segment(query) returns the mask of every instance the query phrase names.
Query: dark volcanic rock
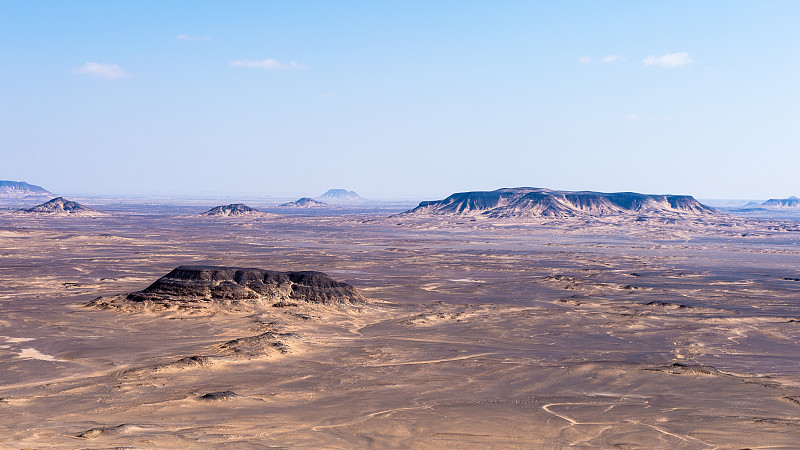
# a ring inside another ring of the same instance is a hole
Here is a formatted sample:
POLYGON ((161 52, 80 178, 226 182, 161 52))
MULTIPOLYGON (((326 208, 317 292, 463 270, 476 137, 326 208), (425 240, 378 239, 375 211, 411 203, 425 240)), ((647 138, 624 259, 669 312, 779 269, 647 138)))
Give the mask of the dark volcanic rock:
POLYGON ((119 424, 121 425, 114 426, 96 427, 77 434, 76 437, 88 439, 96 438, 102 436, 117 436, 143 430, 143 428, 128 424, 119 424))
POLYGON ((159 309, 169 308, 173 306, 186 309, 202 308, 213 304, 231 307, 254 306, 271 306, 277 303, 287 304, 294 303, 338 304, 345 303, 362 303, 366 301, 355 288, 345 283, 337 282, 324 273, 311 271, 283 272, 251 268, 243 268, 204 266, 181 266, 162 277, 144 290, 110 298, 101 297, 90 302, 87 306, 124 308, 125 305, 141 305, 159 309))
POLYGON ((201 214, 205 216, 235 216, 257 214, 261 212, 256 209, 243 204, 230 204, 228 205, 223 205, 215 207, 201 214))
POLYGON ((200 399, 209 401, 230 400, 235 398, 239 396, 234 392, 229 390, 227 391, 213 392, 207 393, 199 397, 200 399))
POLYGON ((73 201, 70 201, 62 197, 57 197, 37 206, 27 209, 21 209, 16 212, 23 213, 34 213, 57 214, 86 214, 97 213, 96 211, 73 201))
POLYGON ((680 216, 687 215, 715 214, 713 209, 700 203, 691 196, 681 195, 649 195, 630 192, 612 193, 604 193, 588 191, 556 191, 539 188, 505 188, 492 191, 485 191, 458 193, 452 195, 443 200, 421 202, 418 207, 404 213, 408 215, 480 215, 493 218, 598 216, 619 215, 637 215, 646 214, 680 216))
POLYGON ((295 201, 286 203, 279 205, 279 207, 298 208, 310 208, 325 207, 329 207, 329 205, 323 202, 318 201, 311 198, 306 197, 295 201))
POLYGON ((764 206, 770 207, 787 208, 796 208, 800 207, 800 198, 793 196, 785 199, 770 199, 761 204, 764 206))
POLYGON ((255 336, 244 337, 231 340, 220 345, 220 348, 227 351, 235 355, 256 356, 267 354, 271 352, 286 353, 291 353, 291 347, 289 342, 298 338, 294 333, 281 333, 269 331, 255 336))
POLYGON ((44 196, 52 196, 52 193, 39 186, 30 184, 25 182, 18 182, 14 181, 0 180, 0 197, 21 197, 44 196))

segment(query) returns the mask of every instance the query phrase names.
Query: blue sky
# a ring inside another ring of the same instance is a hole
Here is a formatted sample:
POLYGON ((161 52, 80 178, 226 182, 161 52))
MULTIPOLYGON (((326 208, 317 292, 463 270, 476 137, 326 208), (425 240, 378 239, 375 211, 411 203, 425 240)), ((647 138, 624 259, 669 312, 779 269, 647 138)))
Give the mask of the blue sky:
POLYGON ((515 186, 689 194, 702 198, 762 198, 800 195, 800 32, 800 1, 579 2, 453 1, 278 2, 0 1, 0 179, 29 181, 59 193, 150 195, 318 195, 329 188, 347 188, 371 198, 438 198, 453 192, 515 186))

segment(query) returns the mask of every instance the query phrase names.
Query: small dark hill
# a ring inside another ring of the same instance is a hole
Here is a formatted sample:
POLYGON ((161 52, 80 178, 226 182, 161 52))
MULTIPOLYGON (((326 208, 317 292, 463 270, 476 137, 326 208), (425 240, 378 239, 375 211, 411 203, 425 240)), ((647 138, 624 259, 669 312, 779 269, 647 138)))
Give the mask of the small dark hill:
POLYGON ((62 197, 58 197, 31 208, 17 210, 16 212, 21 213, 52 214, 90 215, 97 214, 101 214, 94 210, 78 203, 73 201, 70 201, 62 197))
POLYGON ((223 205, 215 207, 201 214, 200 215, 217 217, 238 216, 260 214, 260 211, 243 204, 231 204, 227 205, 223 205))
POLYGON ((328 203, 321 202, 308 197, 304 197, 292 202, 290 202, 279 205, 279 207, 292 208, 312 208, 329 207, 328 203))
POLYGON ((52 196, 52 193, 39 186, 30 184, 25 182, 18 182, 14 181, 0 180, 0 197, 27 197, 48 196, 52 196))
POLYGON ((800 207, 800 198, 794 196, 784 199, 770 199, 762 203, 763 206, 771 207, 784 208, 796 208, 800 207))
POLYGON ((650 195, 631 192, 605 193, 586 191, 555 191, 547 189, 521 187, 523 188, 506 188, 493 191, 483 191, 456 193, 442 200, 421 202, 419 206, 402 214, 414 216, 435 215, 478 215, 494 218, 558 217, 638 215, 663 215, 670 216, 714 214, 714 209, 700 203, 691 196, 681 195, 650 195))
POLYGON ((109 298, 99 297, 86 305, 104 308, 124 308, 131 305, 146 307, 153 309, 168 309, 174 307, 186 309, 196 309, 216 305, 235 308, 247 306, 289 306, 301 303, 334 304, 351 304, 362 303, 366 301, 354 287, 334 280, 324 273, 311 271, 283 272, 252 268, 219 267, 215 266, 180 266, 156 281, 144 290, 109 298))

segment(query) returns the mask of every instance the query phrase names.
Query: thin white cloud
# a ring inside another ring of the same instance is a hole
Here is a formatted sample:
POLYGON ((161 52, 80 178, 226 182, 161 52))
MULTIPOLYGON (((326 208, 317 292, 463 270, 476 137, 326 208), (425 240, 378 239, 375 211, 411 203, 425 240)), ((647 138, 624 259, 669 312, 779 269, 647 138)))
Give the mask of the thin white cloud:
POLYGON ((326 93, 322 94, 323 99, 324 98, 331 99, 336 98, 336 95, 332 93, 326 93))
POLYGON ((580 56, 579 58, 578 56, 578 61, 583 64, 586 64, 590 62, 592 58, 589 56, 580 56))
POLYGON ((207 36, 196 36, 185 34, 179 34, 175 36, 175 39, 181 41, 206 41, 211 40, 211 38, 207 36))
POLYGON ((266 70, 296 70, 307 69, 307 65, 300 64, 294 60, 287 64, 281 62, 273 59, 265 59, 260 61, 254 60, 236 60, 229 63, 230 66, 252 68, 258 68, 266 70))
POLYGON ((680 52, 676 53, 669 53, 659 57, 653 56, 649 56, 642 61, 646 67, 655 66, 665 68, 675 68, 685 66, 693 63, 693 60, 687 52, 680 52))
POLYGON ((618 55, 611 55, 603 57, 600 61, 603 63, 610 63, 624 61, 626 60, 626 58, 618 55))
POLYGON ((639 120, 639 116, 637 114, 633 113, 626 116, 629 120, 639 120))
POLYGON ((121 67, 116 64, 105 64, 93 62, 87 62, 80 67, 72 70, 72 73, 79 74, 84 74, 96 77, 110 79, 117 79, 130 76, 121 67))

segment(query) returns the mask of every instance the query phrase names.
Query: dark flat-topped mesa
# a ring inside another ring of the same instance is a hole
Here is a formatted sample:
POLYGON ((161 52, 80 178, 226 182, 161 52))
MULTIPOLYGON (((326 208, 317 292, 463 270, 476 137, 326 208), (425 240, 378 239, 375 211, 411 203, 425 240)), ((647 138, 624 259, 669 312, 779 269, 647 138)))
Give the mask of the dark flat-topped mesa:
POLYGON ((495 218, 553 217, 628 215, 646 214, 675 216, 688 215, 715 214, 713 209, 700 203, 689 195, 650 195, 631 192, 609 193, 586 191, 555 191, 547 189, 522 187, 523 188, 506 188, 493 191, 483 191, 456 193, 442 200, 421 202, 419 206, 405 213, 409 215, 479 215, 495 218))
POLYGON ((800 198, 794 196, 784 199, 770 199, 762 203, 763 206, 771 207, 784 208, 800 208, 800 198))
POLYGON ((195 308, 214 305, 233 307, 250 306, 279 306, 303 303, 330 304, 358 304, 366 301, 354 287, 334 280, 324 273, 311 271, 283 272, 252 268, 219 267, 215 266, 179 266, 143 290, 110 298, 101 297, 90 302, 88 306, 109 307, 137 304, 158 309, 177 307, 195 308))
POLYGON ((240 203, 237 204, 233 204, 217 206, 201 214, 205 216, 234 216, 258 214, 261 212, 256 209, 240 203))
POLYGON ((308 197, 304 197, 292 202, 290 202, 279 205, 279 207, 294 208, 310 208, 329 207, 328 203, 321 202, 308 197))
POLYGON ((15 212, 24 213, 59 214, 97 214, 97 211, 82 205, 76 202, 68 200, 62 197, 58 197, 31 208, 18 210, 15 212))

